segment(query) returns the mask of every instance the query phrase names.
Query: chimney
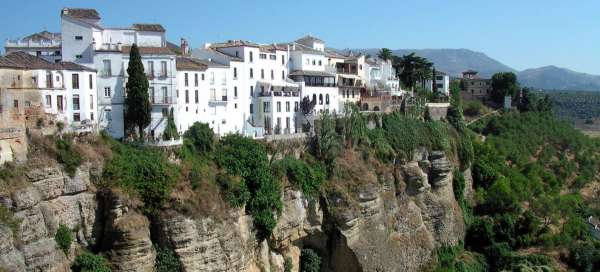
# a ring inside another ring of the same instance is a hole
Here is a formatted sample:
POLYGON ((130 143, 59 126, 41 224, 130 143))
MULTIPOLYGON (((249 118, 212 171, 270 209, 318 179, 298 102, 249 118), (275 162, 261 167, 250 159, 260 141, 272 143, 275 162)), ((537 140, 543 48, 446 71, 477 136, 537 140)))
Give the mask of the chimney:
POLYGON ((183 38, 181 38, 180 42, 180 46, 182 55, 188 55, 189 53, 189 48, 187 40, 183 38))

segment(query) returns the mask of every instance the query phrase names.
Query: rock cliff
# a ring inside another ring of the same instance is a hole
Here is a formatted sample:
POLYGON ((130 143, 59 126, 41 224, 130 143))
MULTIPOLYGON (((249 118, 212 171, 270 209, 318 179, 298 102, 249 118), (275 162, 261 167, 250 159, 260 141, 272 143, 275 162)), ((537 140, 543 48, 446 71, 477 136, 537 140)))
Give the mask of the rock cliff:
POLYGON ((453 245, 462 240, 465 230, 461 211, 454 198, 452 187, 452 165, 442 152, 424 152, 411 162, 387 166, 380 170, 358 169, 369 172, 365 179, 356 181, 350 190, 327 189, 318 197, 309 197, 289 186, 285 188, 282 196, 284 205, 275 230, 269 238, 261 242, 257 240, 251 217, 238 209, 231 209, 225 219, 185 214, 172 209, 164 210, 151 219, 141 214, 125 195, 110 190, 97 192, 90 180, 99 173, 99 169, 87 164, 79 168, 72 178, 57 165, 36 168, 25 174, 25 185, 8 194, 0 192, 0 203, 11 210, 20 222, 14 235, 10 228, 0 225, 0 268, 9 271, 67 271, 77 252, 84 248, 93 248, 107 257, 114 271, 154 271, 156 253, 154 244, 172 249, 186 271, 283 271, 285 259, 290 257, 295 271, 298 269, 301 249, 307 247, 316 249, 323 258, 325 269, 329 271, 420 271, 435 264, 435 248, 446 245, 453 245), (75 241, 67 256, 59 249, 53 237, 61 224, 73 230, 75 241))

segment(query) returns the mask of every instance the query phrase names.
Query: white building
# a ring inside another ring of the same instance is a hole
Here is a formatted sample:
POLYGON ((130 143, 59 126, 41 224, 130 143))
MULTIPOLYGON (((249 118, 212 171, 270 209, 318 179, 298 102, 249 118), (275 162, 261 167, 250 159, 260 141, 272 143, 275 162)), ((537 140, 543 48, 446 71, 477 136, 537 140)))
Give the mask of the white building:
POLYGON ((358 104, 360 101, 362 93, 365 88, 365 80, 369 72, 367 69, 365 61, 365 56, 361 55, 355 55, 351 52, 348 54, 343 54, 329 50, 327 52, 327 65, 328 69, 336 74, 336 80, 339 91, 339 105, 340 109, 343 109, 346 103, 358 104))
POLYGON ((124 129, 123 110, 127 75, 126 71, 129 59, 129 52, 132 44, 137 44, 140 50, 142 61, 150 83, 149 93, 152 106, 152 121, 147 130, 151 138, 159 139, 166 124, 166 116, 169 110, 176 105, 177 101, 175 97, 176 81, 175 54, 166 47, 165 29, 161 26, 156 24, 135 24, 130 27, 120 28, 102 27, 98 11, 91 9, 76 9, 66 8, 61 11, 62 59, 91 67, 95 67, 99 72, 97 92, 99 98, 99 121, 102 128, 107 130, 113 137, 121 137, 125 136, 124 129))
POLYGON ((196 122, 206 123, 213 129, 214 133, 221 136, 232 133, 241 133, 242 127, 242 116, 240 112, 239 106, 236 101, 239 95, 236 90, 232 90, 232 73, 229 66, 206 60, 189 57, 177 57, 177 116, 176 121, 179 132, 182 134, 191 126, 196 122))
POLYGON ((236 131, 240 131, 245 135, 255 137, 261 137, 265 134, 272 134, 276 132, 285 132, 285 116, 280 116, 282 125, 276 131, 276 121, 278 117, 265 114, 264 101, 266 95, 273 91, 282 87, 292 87, 288 79, 288 54, 287 47, 274 45, 261 45, 246 41, 232 40, 225 43, 207 44, 202 48, 193 50, 191 56, 228 66, 232 78, 230 86, 233 91, 233 98, 228 102, 234 106, 228 110, 229 120, 233 122, 233 126, 236 131))
POLYGON ((61 61, 62 57, 61 50, 61 33, 54 33, 46 31, 41 31, 41 32, 32 34, 21 39, 11 40, 7 40, 5 43, 5 53, 8 54, 14 52, 25 52, 32 55, 40 57, 48 61, 53 63, 61 61))
POLYGON ((436 88, 436 92, 443 95, 448 96, 449 96, 450 90, 450 76, 448 75, 444 72, 437 70, 435 70, 435 79, 429 79, 425 81, 425 86, 426 90, 431 91, 433 91, 434 87, 436 88))
POLYGON ((367 72, 367 77, 365 81, 367 89, 388 92, 393 96, 402 96, 401 91, 399 79, 397 78, 395 69, 393 68, 391 60, 384 61, 383 59, 377 58, 369 58, 365 60, 367 72))
POLYGON ((314 106, 313 111, 316 115, 326 110, 331 113, 340 112, 341 108, 338 97, 338 88, 336 84, 336 75, 332 71, 327 69, 327 58, 323 41, 315 37, 309 35, 299 39, 289 45, 290 51, 290 61, 289 66, 291 79, 300 84, 301 94, 301 99, 308 98, 314 106))
POLYGON ((40 58, 24 52, 14 52, 0 58, 0 73, 4 87, 8 89, 23 90, 33 90, 36 97, 30 97, 26 99, 24 107, 40 107, 44 114, 44 120, 55 122, 64 122, 66 131, 82 132, 95 130, 97 117, 96 112, 97 107, 96 84, 96 71, 90 68, 70 62, 62 62, 52 63, 40 58), (39 105, 34 105, 36 101, 40 101, 39 105))

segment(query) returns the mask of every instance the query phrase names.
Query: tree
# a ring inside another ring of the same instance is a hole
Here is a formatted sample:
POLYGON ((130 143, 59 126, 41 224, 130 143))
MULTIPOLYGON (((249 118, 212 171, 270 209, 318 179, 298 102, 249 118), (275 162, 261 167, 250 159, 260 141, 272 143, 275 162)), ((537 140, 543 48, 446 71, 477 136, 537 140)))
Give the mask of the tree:
POLYGON ((518 87, 517 78, 515 74, 511 72, 500 72, 502 73, 497 73, 493 75, 491 80, 492 88, 491 97, 493 101, 500 104, 503 103, 505 96, 510 96, 514 97, 518 91, 518 87))
POLYGON ((209 126, 209 125, 205 123, 195 122, 184 134, 185 139, 189 141, 193 145, 195 150, 200 153, 205 154, 209 153, 213 151, 214 143, 214 139, 215 139, 213 130, 209 126))
POLYGON ((393 55, 392 51, 390 49, 386 48, 381 48, 381 49, 378 54, 378 57, 383 60, 386 61, 391 60, 393 55))
POLYGON ((145 73, 138 47, 135 43, 131 47, 129 63, 127 71, 128 75, 128 79, 126 85, 125 112, 124 113, 126 130, 136 128, 137 126, 139 139, 143 139, 144 129, 151 123, 151 105, 149 99, 149 95, 148 91, 149 87, 149 83, 145 73))
POLYGON ((87 252, 85 252, 82 254, 77 256, 71 267, 72 271, 77 272, 110 272, 111 270, 106 260, 102 256, 87 252))
POLYGON ((435 68, 433 68, 432 73, 432 91, 433 93, 437 93, 438 89, 437 90, 436 77, 436 72, 435 68))
POLYGON ((417 82, 424 83, 424 80, 431 78, 431 68, 433 67, 433 63, 430 62, 426 59, 418 56, 414 53, 409 54, 401 57, 393 57, 394 61, 394 65, 396 69, 398 75, 402 83, 407 87, 413 90, 417 82))
POLYGON ((314 250, 307 248, 306 249, 302 249, 300 259, 300 271, 303 272, 318 272, 322 270, 320 270, 321 262, 321 258, 314 250))
POLYGON ((167 123, 163 133, 163 140, 167 141, 173 139, 179 139, 179 134, 177 130, 177 127, 174 120, 174 108, 171 108, 167 118, 167 123))

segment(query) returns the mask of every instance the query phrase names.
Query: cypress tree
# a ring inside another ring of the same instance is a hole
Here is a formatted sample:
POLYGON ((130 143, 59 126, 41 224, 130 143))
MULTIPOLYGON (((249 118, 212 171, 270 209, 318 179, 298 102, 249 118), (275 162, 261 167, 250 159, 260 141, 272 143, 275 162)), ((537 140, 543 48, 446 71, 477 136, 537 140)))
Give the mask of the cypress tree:
POLYGON ((140 54, 137 45, 133 44, 131 48, 129 63, 127 71, 129 77, 126 86, 126 91, 127 95, 125 99, 125 130, 133 129, 137 126, 139 139, 143 139, 144 128, 145 128, 151 123, 151 106, 148 93, 149 83, 145 73, 140 54))

